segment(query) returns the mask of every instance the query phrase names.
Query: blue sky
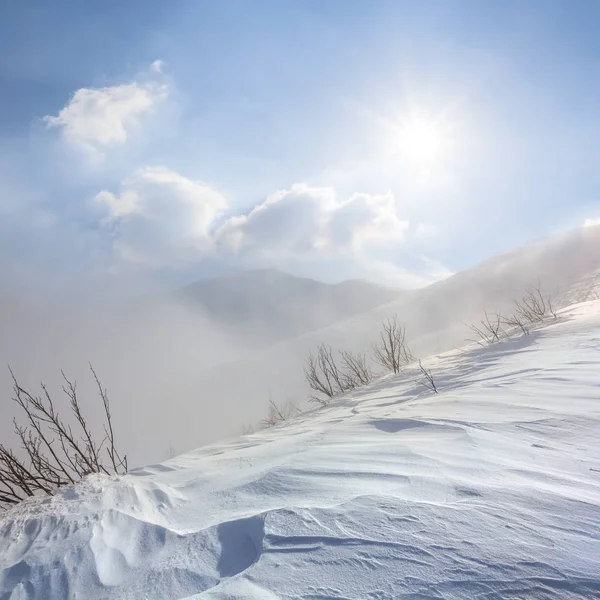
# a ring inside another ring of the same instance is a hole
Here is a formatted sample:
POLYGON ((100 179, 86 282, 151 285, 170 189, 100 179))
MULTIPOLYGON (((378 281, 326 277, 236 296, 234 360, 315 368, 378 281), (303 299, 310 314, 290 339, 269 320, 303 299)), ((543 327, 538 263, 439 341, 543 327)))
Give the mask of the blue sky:
POLYGON ((62 285, 88 276, 128 281, 136 277, 171 284, 237 268, 276 266, 294 273, 332 281, 348 277, 363 277, 404 286, 421 286, 523 242, 600 219, 599 142, 600 70, 599 3, 594 0, 444 1, 261 0, 104 2, 8 0, 0 9, 0 265, 5 275, 62 285))

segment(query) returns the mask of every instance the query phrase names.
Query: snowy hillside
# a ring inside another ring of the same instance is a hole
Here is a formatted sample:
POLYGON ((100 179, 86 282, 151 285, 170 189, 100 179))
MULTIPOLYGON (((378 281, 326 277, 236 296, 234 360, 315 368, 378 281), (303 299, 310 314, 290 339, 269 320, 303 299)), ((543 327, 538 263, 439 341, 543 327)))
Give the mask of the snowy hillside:
POLYGON ((203 449, 134 472, 116 481, 96 476, 54 498, 29 501, 0 518, 0 596, 1 600, 126 599, 297 599, 391 600, 401 598, 490 599, 598 598, 600 592, 600 301, 578 305, 543 329, 484 348, 457 351, 425 361, 440 392, 436 394, 422 385, 418 368, 379 381, 287 425, 203 449))
MULTIPOLYGON (((513 309, 514 300, 521 297, 526 289, 539 282, 544 292, 553 295, 557 304, 566 294, 569 304, 577 300, 578 295, 600 281, 600 226, 583 228, 562 235, 538 241, 493 258, 431 286, 405 294, 403 298, 263 350, 249 353, 242 358, 197 374, 197 387, 207 391, 209 408, 214 421, 230 425, 228 430, 209 432, 207 441, 214 441, 239 430, 239 423, 234 423, 227 415, 236 414, 244 424, 257 422, 257 415, 265 415, 269 392, 280 402, 292 398, 301 403, 308 393, 302 367, 308 354, 321 343, 330 344, 332 348, 368 353, 372 343, 378 340, 382 320, 395 315, 406 325, 407 336, 412 352, 420 358, 462 346, 473 336, 467 325, 479 322, 485 311, 507 313, 513 309)), ((179 418, 177 435, 183 449, 193 448, 194 422, 186 418, 179 418)), ((188 415, 188 396, 177 395, 170 404, 172 414, 188 415)))
MULTIPOLYGON (((90 360, 111 394, 118 437, 133 466, 164 460, 173 452, 179 453, 238 434, 244 426, 257 424, 266 414, 270 394, 280 404, 292 399, 302 406, 309 391, 302 373, 307 354, 323 341, 335 348, 369 353, 371 344, 378 339, 383 319, 395 315, 405 324, 412 352, 420 358, 464 345, 472 335, 467 324, 478 322, 484 311, 504 310, 539 278, 545 292, 586 289, 587 281, 600 272, 600 227, 587 227, 565 235, 539 241, 490 260, 427 288, 401 293, 399 299, 348 317, 364 302, 378 305, 391 290, 354 282, 332 286, 295 278, 275 271, 266 271, 206 282, 209 297, 220 316, 215 320, 184 303, 164 302, 128 303, 126 307, 94 303, 90 306, 31 310, 22 302, 0 303, 6 310, 0 310, 0 364, 10 364, 24 386, 35 390, 43 380, 56 395, 61 393, 61 369, 78 381, 86 413, 93 419, 98 409, 87 373, 90 360), (265 348, 265 341, 282 338, 294 332, 304 334, 265 348), (329 326, 308 332, 325 318, 329 326), (237 318, 248 319, 245 327, 234 327, 237 318)), ((0 440, 12 439, 12 406, 8 401, 0 422, 0 440)), ((12 384, 8 369, 0 369, 0 387, 8 397, 12 384)), ((45 303, 45 296, 39 295, 39 304, 45 303)))

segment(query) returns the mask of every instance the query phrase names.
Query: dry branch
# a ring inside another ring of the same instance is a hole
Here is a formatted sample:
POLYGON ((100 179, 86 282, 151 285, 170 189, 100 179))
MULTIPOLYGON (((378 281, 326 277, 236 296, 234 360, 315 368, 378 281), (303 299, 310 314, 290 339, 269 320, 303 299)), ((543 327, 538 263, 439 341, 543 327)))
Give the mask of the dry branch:
POLYGON ((293 400, 288 400, 285 404, 279 405, 277 404, 271 395, 269 395, 269 405, 267 415, 262 421, 261 423, 263 427, 272 427, 282 422, 286 422, 299 414, 300 410, 297 405, 293 400))
POLYGON ((528 335, 529 333, 528 323, 521 314, 516 313, 512 315, 507 317, 502 317, 503 322, 506 326, 521 330, 524 335, 528 335))
POLYGON ((396 316, 383 321, 379 344, 373 345, 373 349, 375 361, 385 369, 397 374, 402 367, 414 361, 414 357, 409 348, 406 340, 405 327, 401 324, 396 316))
POLYGON ((480 320, 479 324, 474 324, 468 325, 468 328, 475 333, 477 337, 474 339, 469 340, 483 346, 491 344, 500 341, 501 336, 505 334, 502 328, 503 319, 499 313, 490 314, 486 311, 484 314, 484 318, 480 320))
POLYGON ((20 442, 20 454, 0 443, 0 509, 17 503, 28 497, 40 494, 52 495, 58 487, 70 484, 91 473, 122 474, 127 471, 127 457, 121 457, 116 448, 108 397, 91 365, 89 365, 99 390, 105 413, 104 437, 98 443, 82 412, 75 382, 70 380, 62 373, 64 382, 62 390, 68 399, 73 426, 61 418, 48 388, 41 383, 42 395, 35 396, 22 387, 11 370, 13 382, 13 401, 20 407, 24 421, 24 425, 14 418, 14 432, 20 442), (106 450, 109 462, 103 461, 101 454, 102 448, 106 450))
POLYGON ((373 380, 374 376, 367 362, 366 355, 359 353, 355 354, 349 351, 339 351, 340 363, 337 362, 331 347, 321 343, 317 349, 316 353, 309 353, 304 369, 304 376, 311 389, 322 396, 310 395, 309 401, 325 406, 334 397, 366 384, 373 380))
POLYGON ((374 376, 372 371, 368 365, 365 353, 353 353, 349 351, 340 351, 342 363, 345 368, 344 376, 344 385, 346 389, 352 389, 369 383, 373 380, 374 376))
POLYGON ((423 379, 415 381, 419 384, 431 390, 437 394, 438 390, 433 377, 430 369, 427 369, 423 366, 421 361, 419 360, 418 364, 422 375, 423 375, 423 379))
POLYGON ((516 309, 515 313, 518 317, 526 322, 534 323, 543 321, 547 316, 551 316, 556 319, 557 315, 553 307, 552 297, 549 295, 544 295, 541 290, 541 287, 538 281, 538 285, 527 290, 525 294, 521 300, 516 300, 515 305, 516 309))

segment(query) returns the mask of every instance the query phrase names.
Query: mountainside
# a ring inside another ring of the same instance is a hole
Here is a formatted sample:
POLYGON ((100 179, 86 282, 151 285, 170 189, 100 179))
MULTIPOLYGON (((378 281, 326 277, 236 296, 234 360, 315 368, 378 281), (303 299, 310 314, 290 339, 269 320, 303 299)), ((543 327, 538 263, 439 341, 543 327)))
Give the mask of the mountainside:
POLYGON ((31 499, 0 518, 0 599, 5 600, 103 600, 297 599, 387 600, 425 598, 501 600, 513 599, 596 598, 600 595, 600 301, 594 301, 566 310, 550 325, 487 347, 456 351, 425 361, 440 393, 427 387, 417 367, 386 378, 280 427, 205 448, 114 478, 94 476, 50 499, 31 499))
MULTIPOLYGON (((490 260, 426 288, 409 292, 400 299, 249 355, 243 359, 212 369, 204 375, 198 374, 198 384, 210 399, 216 396, 223 400, 217 403, 210 402, 210 412, 217 421, 225 423, 233 411, 246 423, 256 423, 257 416, 265 413, 269 393, 280 403, 292 398, 301 403, 309 391, 304 380, 303 368, 306 357, 321 342, 328 344, 334 349, 344 349, 369 353, 371 344, 377 341, 383 320, 395 315, 406 325, 407 337, 415 356, 420 357, 462 346, 474 335, 468 326, 484 317, 484 311, 509 313, 513 308, 513 301, 521 297, 526 289, 539 284, 543 292, 552 294, 557 305, 563 300, 569 303, 579 295, 583 299, 590 287, 600 283, 600 227, 588 227, 568 234, 539 241, 490 260)), ((193 428, 186 425, 177 432, 181 441, 194 438, 193 428)), ((176 401, 171 406, 173 412, 187 410, 176 401)), ((233 422, 228 434, 236 432, 233 422)))
MULTIPOLYGON (((334 286, 294 278, 274 271, 251 272, 246 275, 215 280, 214 310, 223 312, 220 326, 191 300, 132 306, 123 314, 108 310, 90 311, 82 318, 24 319, 7 314, 0 344, 0 360, 11 365, 24 384, 37 391, 40 379, 60 394, 60 369, 77 378, 91 419, 96 413, 95 394, 86 375, 89 359, 112 395, 116 426, 133 466, 165 459, 172 451, 181 452, 239 433, 244 426, 255 425, 266 416, 270 396, 281 405, 292 399, 302 407, 309 392, 302 373, 307 354, 322 342, 337 348, 369 353, 371 344, 377 340, 383 319, 395 315, 405 324, 412 351, 419 358, 460 346, 474 336, 467 325, 480 321, 485 310, 509 312, 513 299, 521 296, 526 287, 540 283, 543 290, 558 297, 584 298, 600 268, 600 227, 588 227, 576 232, 537 242, 495 258, 424 289, 398 293, 400 298, 314 330, 322 315, 311 316, 319 298, 334 290, 336 299, 329 307, 355 306, 363 287, 370 301, 383 301, 390 292, 361 282, 348 282, 334 286), (248 316, 253 311, 260 316, 246 331, 233 325, 238 304, 244 312, 246 287, 255 289, 248 293, 248 316), (304 331, 295 338, 292 326, 304 331), (260 298, 267 298, 266 308, 261 308, 260 298), (285 330, 277 337, 279 326, 285 330)), ((7 415, 0 422, 1 439, 12 435, 11 404, 6 404, 7 415)), ((11 382, 8 370, 0 373, 0 387, 10 394, 11 382)), ((334 319, 336 308, 328 314, 334 319)))
POLYGON ((205 315, 215 322, 266 342, 273 342, 297 336, 326 326, 351 316, 371 309, 404 296, 405 292, 362 281, 347 281, 333 285, 294 276, 272 269, 242 272, 232 276, 201 280, 184 288, 176 296, 190 305, 202 309, 205 315))

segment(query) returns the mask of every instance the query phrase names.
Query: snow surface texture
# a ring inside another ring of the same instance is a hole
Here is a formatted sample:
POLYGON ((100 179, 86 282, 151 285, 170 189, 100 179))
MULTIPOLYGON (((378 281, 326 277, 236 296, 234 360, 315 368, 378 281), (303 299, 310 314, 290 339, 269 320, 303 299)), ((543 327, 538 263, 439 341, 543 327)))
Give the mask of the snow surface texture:
POLYGON ((484 348, 452 352, 426 361, 441 393, 435 394, 420 384, 418 368, 377 382, 289 424, 189 453, 116 479, 94 476, 53 498, 29 500, 0 518, 0 600, 127 599, 309 599, 378 600, 433 598, 523 599, 600 598, 600 301, 575 306, 546 328, 484 348))

